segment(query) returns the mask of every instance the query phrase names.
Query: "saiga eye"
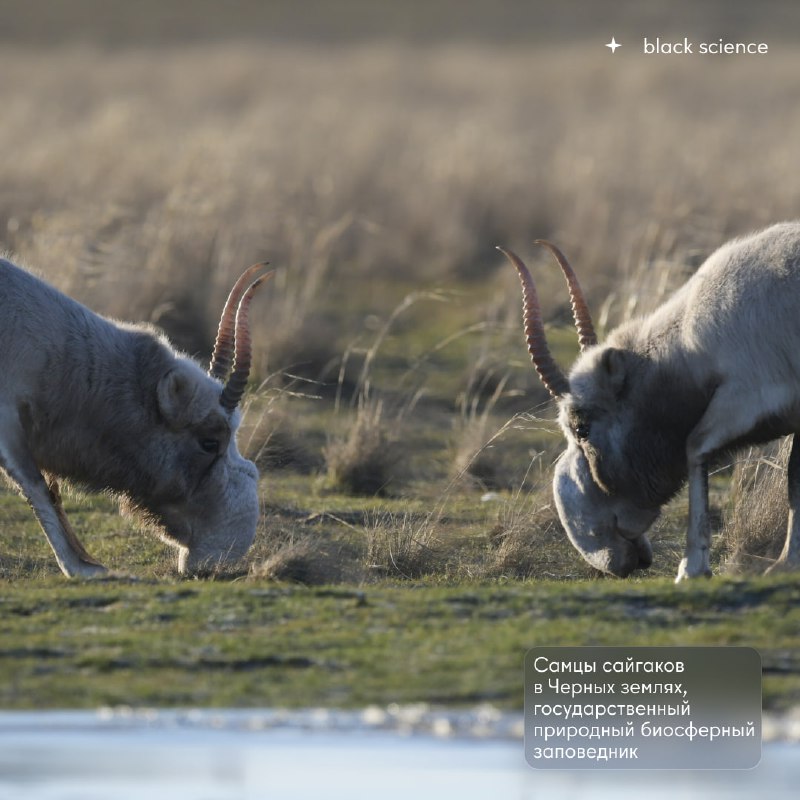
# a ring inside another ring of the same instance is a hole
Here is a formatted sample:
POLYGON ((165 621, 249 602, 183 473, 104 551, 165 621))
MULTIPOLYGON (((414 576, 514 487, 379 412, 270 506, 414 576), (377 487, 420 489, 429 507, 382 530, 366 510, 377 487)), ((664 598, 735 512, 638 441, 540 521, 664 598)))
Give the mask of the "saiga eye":
POLYGON ((590 431, 590 425, 587 423, 580 423, 575 426, 574 431, 575 436, 579 441, 583 441, 588 439, 590 431))

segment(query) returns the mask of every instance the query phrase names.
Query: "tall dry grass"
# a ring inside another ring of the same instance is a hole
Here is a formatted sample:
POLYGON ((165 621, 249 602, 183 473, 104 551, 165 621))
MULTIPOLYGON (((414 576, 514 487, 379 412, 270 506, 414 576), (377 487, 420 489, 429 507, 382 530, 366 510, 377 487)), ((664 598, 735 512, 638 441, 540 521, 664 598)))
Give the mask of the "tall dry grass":
POLYGON ((768 446, 752 448, 741 456, 735 466, 731 483, 731 501, 725 517, 723 530, 726 549, 726 567, 730 572, 760 573, 770 566, 780 554, 785 540, 789 516, 787 480, 787 468, 792 439, 787 438, 768 446))
MULTIPOLYGON (((207 351, 217 311, 233 275, 251 261, 267 258, 282 269, 263 305, 259 334, 262 367, 283 368, 309 363, 320 370, 351 338, 373 281, 391 276, 426 286, 465 279, 487 282, 501 262, 492 248, 502 242, 522 249, 534 236, 554 237, 573 258, 597 303, 614 293, 607 320, 612 324, 633 306, 647 308, 667 287, 649 285, 641 276, 665 260, 674 264, 676 282, 686 266, 731 234, 796 214, 796 194, 790 179, 798 157, 791 132, 800 123, 795 55, 778 54, 760 62, 642 60, 625 65, 586 45, 510 50, 478 46, 433 48, 364 45, 346 48, 219 46, 112 51, 85 49, 34 51, 6 48, 0 53, 3 163, 0 167, 0 235, 2 243, 68 291, 115 315, 156 320, 193 351, 207 351)), ((550 303, 564 303, 558 275, 544 271, 542 292, 550 303)), ((398 297, 371 297, 376 312, 392 309, 398 297)), ((515 292, 511 275, 501 280, 515 292)))

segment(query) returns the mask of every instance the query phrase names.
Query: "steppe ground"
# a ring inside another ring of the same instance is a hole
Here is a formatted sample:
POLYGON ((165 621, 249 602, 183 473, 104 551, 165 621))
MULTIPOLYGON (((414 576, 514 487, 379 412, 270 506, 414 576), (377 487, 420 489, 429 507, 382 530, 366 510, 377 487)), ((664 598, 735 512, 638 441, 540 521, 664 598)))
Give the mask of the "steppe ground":
MULTIPOLYGON (((0 52, 0 245, 63 290, 108 316, 155 323, 188 353, 207 359, 225 292, 237 273, 252 262, 268 259, 278 272, 254 307, 255 373, 239 444, 262 468, 263 520, 247 571, 247 591, 285 592, 300 603, 304 585, 343 584, 358 604, 362 592, 391 592, 452 591, 485 600, 499 587, 513 587, 510 613, 522 628, 504 643, 512 676, 528 622, 517 596, 628 591, 600 581, 566 544, 549 498, 550 473, 561 443, 546 392, 538 384, 524 349, 517 278, 494 248, 500 243, 521 252, 535 271, 555 352, 566 366, 577 352, 565 290, 554 263, 531 243, 540 236, 558 242, 579 271, 601 331, 656 306, 726 239, 798 214, 797 136, 800 125, 800 54, 782 35, 781 16, 772 30, 753 19, 744 3, 714 5, 714 14, 685 17, 699 36, 770 41, 768 57, 645 57, 634 43, 664 18, 627 20, 628 44, 612 56, 603 45, 612 35, 593 16, 575 30, 568 17, 520 3, 466 5, 473 17, 415 8, 380 19, 353 0, 326 24, 242 2, 239 23, 206 10, 183 23, 146 3, 136 16, 111 3, 119 19, 90 2, 75 4, 86 16, 39 23, 12 3, 0 4, 4 40, 0 52)), ((779 547, 786 509, 781 493, 782 455, 775 450, 741 454, 736 464, 721 465, 712 483, 720 524, 714 547, 715 570, 761 569, 779 547), (778 478, 767 503, 753 511, 753 487, 764 477, 778 478)), ((169 586, 174 576, 173 551, 117 514, 113 501, 74 494, 67 511, 89 550, 114 569, 169 586)), ((10 491, 0 496, 0 593, 30 616, 41 591, 61 594, 53 560, 23 501, 10 491)), ((673 502, 654 534, 655 566, 630 585, 663 594, 678 565, 685 522, 685 496, 673 502)), ((773 647, 777 672, 795 687, 796 629, 786 628, 773 647)), ((636 631, 619 632, 604 619, 603 642, 651 642, 644 618, 633 611, 636 631)), ((780 589, 790 615, 797 595, 790 582, 742 594, 758 606, 780 589)), ((740 607, 722 603, 716 643, 739 641, 732 622, 740 607)), ((671 644, 686 642, 679 617, 665 611, 671 644)), ((776 687, 774 703, 787 704, 792 692, 776 687)), ((514 706, 520 698, 510 689, 498 701, 514 706)), ((102 674, 125 669, 100 659, 102 674)), ((77 693, 67 703, 103 701, 77 693)), ((367 700, 393 696, 377 687, 367 700)), ((40 702, 59 702, 38 687, 40 702)), ((474 685, 458 702, 481 694, 474 685)), ((342 704, 365 700, 346 692, 342 704)), ((540 643, 555 643, 549 627, 540 643)), ((51 630, 41 630, 43 653, 51 630)))

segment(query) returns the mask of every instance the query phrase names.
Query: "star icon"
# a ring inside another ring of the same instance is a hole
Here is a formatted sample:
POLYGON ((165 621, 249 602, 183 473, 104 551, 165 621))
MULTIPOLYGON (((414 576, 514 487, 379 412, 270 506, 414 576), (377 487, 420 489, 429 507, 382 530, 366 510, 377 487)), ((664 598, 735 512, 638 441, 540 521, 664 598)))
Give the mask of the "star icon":
POLYGON ((610 49, 612 53, 613 54, 617 48, 621 46, 621 44, 617 43, 614 37, 612 35, 612 39, 610 43, 605 44, 606 47, 610 48, 610 49))

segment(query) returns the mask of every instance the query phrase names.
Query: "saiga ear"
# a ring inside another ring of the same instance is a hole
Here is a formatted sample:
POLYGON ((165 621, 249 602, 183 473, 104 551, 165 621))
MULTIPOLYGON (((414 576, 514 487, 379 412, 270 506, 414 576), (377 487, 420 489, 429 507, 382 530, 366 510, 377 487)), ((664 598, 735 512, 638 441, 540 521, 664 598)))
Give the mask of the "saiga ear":
POLYGON ((160 379, 157 386, 157 398, 159 411, 170 427, 177 429, 184 427, 188 424, 192 417, 191 408, 197 389, 196 381, 190 376, 178 369, 173 369, 160 379))
POLYGON ((608 384, 615 397, 620 397, 624 389, 629 365, 626 351, 610 347, 602 354, 601 363, 608 384))

